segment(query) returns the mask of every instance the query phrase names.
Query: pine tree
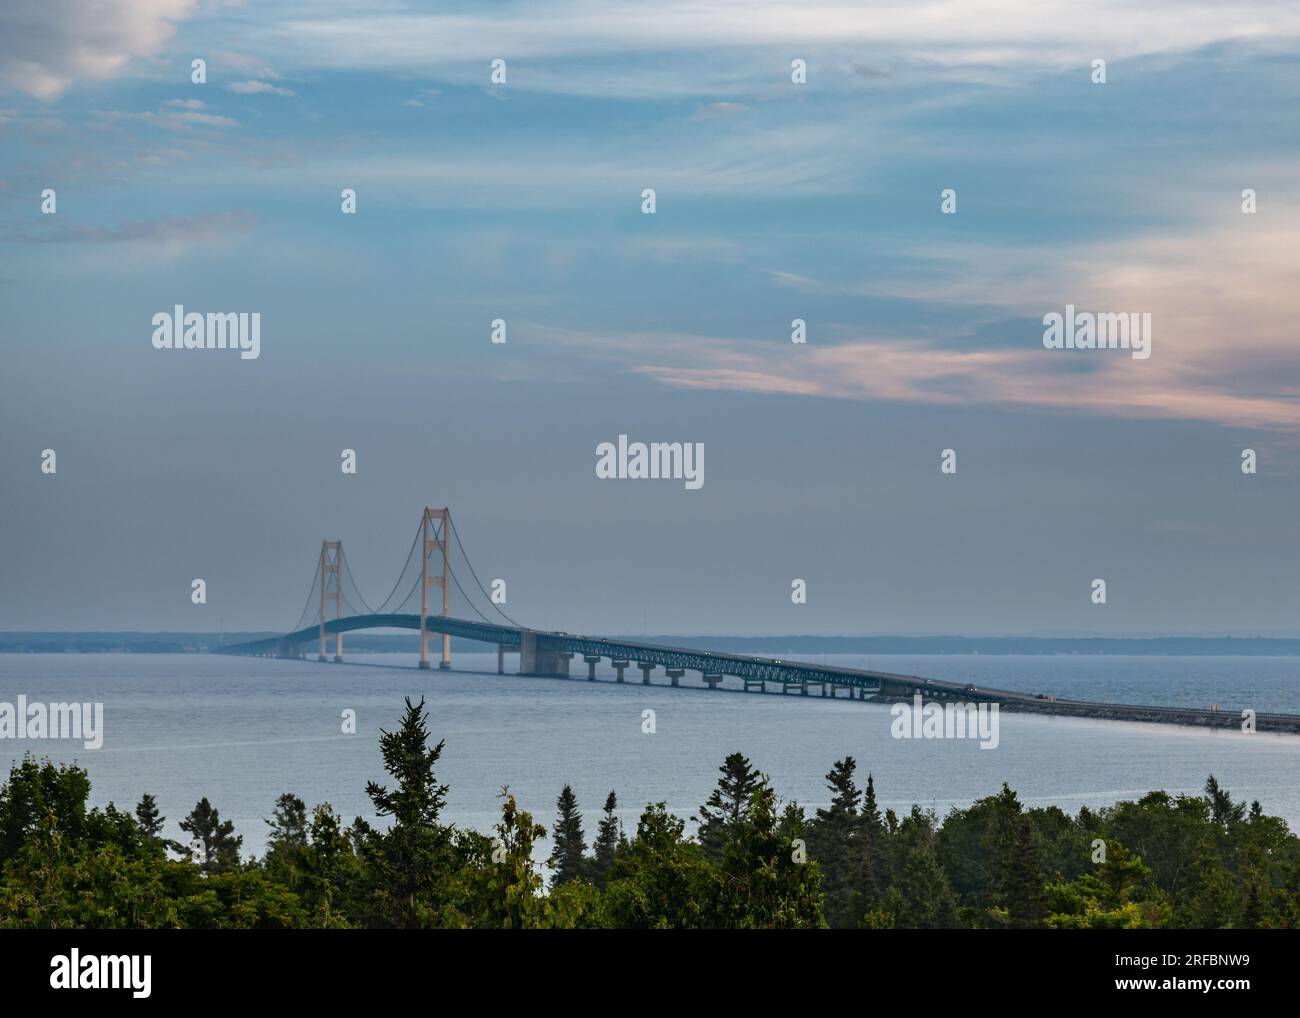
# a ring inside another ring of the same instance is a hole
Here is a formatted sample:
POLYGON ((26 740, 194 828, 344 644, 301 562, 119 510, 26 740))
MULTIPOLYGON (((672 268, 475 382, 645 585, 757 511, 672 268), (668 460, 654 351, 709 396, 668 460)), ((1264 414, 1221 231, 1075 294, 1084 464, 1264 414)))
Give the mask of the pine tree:
POLYGON ((859 809, 861 794, 854 781, 856 763, 851 756, 835 762, 826 779, 833 796, 829 809, 817 809, 808 833, 809 849, 812 856, 820 863, 824 877, 826 921, 833 927, 851 926, 862 912, 859 901, 865 870, 864 836, 859 809))
POLYGON ((378 923, 409 927, 434 924, 444 903, 442 889, 452 870, 450 829, 439 822, 449 786, 437 783, 435 769, 445 745, 441 741, 431 748, 423 697, 417 705, 406 698, 406 710, 397 732, 380 731, 380 747, 386 772, 398 783, 393 790, 369 781, 366 789, 378 815, 394 817, 393 827, 381 835, 358 829, 357 835, 373 864, 378 923))
POLYGON ((753 808, 754 793, 768 786, 766 778, 754 768, 743 754, 736 752, 728 755, 719 770, 722 776, 706 803, 701 806, 695 819, 699 825, 698 840, 711 858, 720 858, 728 836, 747 820, 753 808))
POLYGON ((1023 815, 1017 828, 1014 854, 1007 868, 1003 887, 1002 902, 1006 909, 1010 925, 1015 928, 1036 928, 1042 925, 1045 914, 1043 895, 1044 879, 1038 863, 1037 851, 1029 818, 1023 815))
POLYGON ((1210 808, 1213 822, 1218 825, 1226 827, 1244 820, 1247 806, 1245 802, 1234 803, 1229 793, 1221 787, 1213 775, 1209 775, 1205 787, 1205 799, 1210 808))
POLYGON ((197 854, 197 860, 203 872, 209 874, 233 871, 238 867, 242 836, 235 836, 233 821, 222 821, 216 808, 204 797, 196 805, 189 815, 179 825, 182 831, 190 835, 192 840, 188 848, 197 854))
POLYGON ((863 797, 860 819, 863 840, 862 853, 865 863, 863 895, 867 901, 879 898, 887 881, 886 852, 886 829, 884 820, 878 808, 873 777, 869 771, 863 797))
POLYGON ((727 928, 819 928, 827 925, 823 912, 822 872, 819 865, 792 852, 791 837, 803 834, 801 823, 802 811, 796 807, 779 818, 776 813, 776 794, 766 783, 755 788, 749 808, 727 833, 719 866, 725 878, 714 885, 711 923, 727 928))
POLYGON ((892 918, 892 925, 899 928, 926 929, 951 928, 957 925, 957 907, 956 898, 934 850, 935 821, 933 816, 914 806, 910 815, 902 821, 897 830, 899 856, 896 876, 885 899, 885 908, 875 913, 875 917, 886 916, 892 918))
POLYGON ((164 826, 165 817, 161 816, 155 797, 151 794, 145 793, 135 809, 135 816, 142 833, 151 840, 159 840, 164 826))
POLYGON ((598 886, 604 887, 611 867, 618 853, 625 847, 626 841, 620 821, 616 815, 617 803, 615 792, 611 790, 608 795, 604 807, 603 816, 598 826, 597 836, 593 846, 592 875, 598 886))
POLYGON ((585 875, 588 861, 584 854, 586 849, 582 818, 575 796, 570 786, 565 784, 557 800, 557 819, 554 830, 555 846, 550 860, 555 869, 552 883, 553 887, 585 875))
POLYGON ((302 799, 290 793, 284 793, 277 799, 276 806, 271 819, 265 821, 271 829, 268 841, 271 847, 299 848, 307 845, 307 812, 305 804, 302 799))

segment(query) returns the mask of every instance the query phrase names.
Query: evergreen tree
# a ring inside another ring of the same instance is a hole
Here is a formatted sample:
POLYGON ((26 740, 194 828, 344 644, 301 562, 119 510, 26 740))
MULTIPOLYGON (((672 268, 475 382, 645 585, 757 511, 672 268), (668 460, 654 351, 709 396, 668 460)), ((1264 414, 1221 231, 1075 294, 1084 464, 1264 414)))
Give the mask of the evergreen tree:
POLYGON ((818 863, 794 851, 793 840, 803 834, 800 809, 787 810, 779 822, 776 814, 776 793, 764 783, 753 791, 750 807, 727 833, 720 867, 723 879, 712 884, 715 894, 709 908, 709 925, 730 928, 819 928, 827 925, 823 913, 822 873, 818 863))
POLYGON ((381 731, 379 742, 386 772, 397 782, 393 789, 369 781, 366 791, 380 817, 392 816, 392 827, 383 834, 359 832, 373 865, 374 893, 378 909, 377 924, 410 927, 439 924, 445 900, 443 886, 452 868, 450 829, 439 822, 449 787, 436 782, 435 769, 445 745, 441 741, 431 748, 423 697, 417 705, 405 698, 406 709, 397 732, 381 731))
POLYGON ((234 835, 234 825, 232 821, 222 821, 218 811, 204 796, 191 812, 178 826, 192 838, 188 847, 204 873, 209 875, 234 870, 239 866, 239 850, 242 844, 242 836, 234 835))
POLYGON ((861 903, 868 866, 865 848, 866 834, 859 811, 862 796, 854 781, 856 763, 850 755, 835 763, 826 778, 832 797, 829 809, 818 809, 808 831, 809 851, 822 867, 826 919, 831 927, 852 926, 863 912, 861 903))
POLYGON ((143 834, 150 839, 160 840, 166 817, 161 816, 155 797, 151 794, 145 792, 135 810, 135 816, 138 824, 143 834))
POLYGON ((957 923, 957 901, 934 850, 935 818, 914 806, 909 816, 904 819, 896 831, 897 859, 894 866, 895 876, 882 907, 874 910, 862 925, 917 929, 953 928, 957 923))
POLYGON ((565 784, 557 800, 557 819, 554 838, 555 846, 550 860, 555 869, 551 887, 585 876, 588 861, 584 854, 586 848, 582 819, 575 796, 570 786, 565 784))
POLYGON ((268 841, 271 847, 299 848, 307 846, 307 812, 305 804, 302 799, 290 793, 284 793, 277 799, 276 806, 271 819, 265 821, 271 829, 268 841))
POLYGON ((466 908, 471 924, 477 928, 516 929, 535 928, 546 925, 545 899, 540 895, 544 879, 536 872, 533 858, 535 841, 546 836, 545 826, 534 823, 531 814, 519 808, 507 786, 498 794, 502 801, 502 818, 496 828, 497 837, 491 844, 491 854, 488 861, 471 864, 467 877, 471 900, 466 908))
POLYGON ((1216 824, 1225 827, 1239 823, 1245 818, 1246 802, 1234 803, 1229 793, 1221 787, 1212 774, 1206 781, 1204 798, 1210 808, 1212 821, 1216 824))
POLYGON ((736 752, 728 755, 719 770, 722 775, 716 787, 695 818, 699 826, 698 839, 708 856, 715 859, 721 857, 727 837, 748 819, 754 803, 754 793, 767 786, 767 779, 755 769, 743 754, 736 752))
POLYGON ((640 818, 634 838, 619 852, 617 860, 607 876, 605 903, 609 921, 617 928, 648 929, 699 929, 718 925, 713 905, 718 899, 718 869, 707 861, 700 846, 685 839, 685 822, 667 811, 666 803, 647 805, 640 818))
POLYGON ((626 841, 620 821, 616 815, 617 803, 615 792, 611 790, 608 795, 604 807, 603 816, 598 826, 596 839, 593 845, 592 875, 598 886, 604 887, 609 871, 619 851, 625 847, 626 841))
POLYGON ((1035 928, 1041 926, 1045 913, 1043 898, 1043 876, 1040 868, 1031 824, 1028 817, 1022 815, 1017 826, 1014 847, 1010 859, 1004 861, 1004 873, 1001 889, 1001 904, 1005 910, 1008 924, 1014 928, 1035 928))

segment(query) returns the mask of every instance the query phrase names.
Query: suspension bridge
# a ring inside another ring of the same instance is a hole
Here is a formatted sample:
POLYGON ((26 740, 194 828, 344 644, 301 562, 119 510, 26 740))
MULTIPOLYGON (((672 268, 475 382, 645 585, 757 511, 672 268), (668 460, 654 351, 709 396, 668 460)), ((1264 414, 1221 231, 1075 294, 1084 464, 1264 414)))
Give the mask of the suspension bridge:
MULTIPOLYGON (((712 690, 727 686, 745 691, 811 694, 834 698, 842 692, 852 699, 900 700, 920 695, 924 701, 994 702, 1012 710, 1074 716, 1239 728, 1243 714, 1228 710, 1145 706, 1076 700, 917 676, 654 644, 528 628, 512 619, 483 585, 469 559, 448 508, 425 508, 396 584, 377 608, 371 608, 354 581, 341 540, 323 540, 304 610, 287 634, 223 647, 217 653, 304 660, 315 643, 317 661, 343 662, 346 633, 375 629, 415 630, 419 633, 419 668, 431 669, 430 641, 440 640, 439 669, 451 669, 451 638, 456 637, 497 647, 497 673, 506 673, 506 654, 517 654, 519 675, 571 678, 573 659, 580 658, 587 666, 587 681, 597 681, 596 666, 607 658, 619 684, 634 665, 644 686, 655 684, 651 679, 659 669, 675 688, 688 673, 698 673, 702 684, 712 690)), ((1300 733, 1300 715, 1251 713, 1256 730, 1300 733)))

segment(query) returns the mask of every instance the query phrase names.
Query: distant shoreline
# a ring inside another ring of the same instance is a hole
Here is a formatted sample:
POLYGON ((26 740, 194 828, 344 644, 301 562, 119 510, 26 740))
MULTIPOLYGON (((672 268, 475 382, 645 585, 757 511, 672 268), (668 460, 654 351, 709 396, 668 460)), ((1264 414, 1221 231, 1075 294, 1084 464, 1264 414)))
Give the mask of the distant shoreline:
MULTIPOLYGON (((979 637, 957 636, 726 636, 613 634, 626 639, 761 656, 808 654, 1046 656, 1111 656, 1300 657, 1300 638, 1270 637, 979 637)), ((145 654, 208 653, 223 646, 276 635, 272 633, 92 632, 32 632, 0 633, 0 653, 124 653, 145 654)), ((417 636, 397 633, 374 635, 352 634, 347 642, 352 653, 418 653, 417 636)), ((463 653, 484 652, 488 645, 455 639, 452 650, 463 653)))

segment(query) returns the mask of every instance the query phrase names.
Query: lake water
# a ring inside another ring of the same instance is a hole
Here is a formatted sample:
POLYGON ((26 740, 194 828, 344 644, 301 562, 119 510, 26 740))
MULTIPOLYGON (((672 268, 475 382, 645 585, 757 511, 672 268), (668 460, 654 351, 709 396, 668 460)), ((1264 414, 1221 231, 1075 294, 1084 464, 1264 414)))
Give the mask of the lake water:
MULTIPOLYGON (((709 794, 725 754, 739 749, 769 775, 780 795, 811 808, 827 803, 823 776, 834 760, 848 754, 873 773, 881 804, 903 813, 915 802, 943 813, 1011 784, 1026 804, 1098 807, 1160 787, 1172 793, 1198 793, 1211 772, 1238 798, 1253 799, 1300 830, 1300 737, 1003 713, 998 748, 984 751, 977 742, 892 739, 889 706, 823 697, 708 690, 692 672, 673 690, 660 670, 647 689, 634 669, 619 686, 606 666, 597 673, 610 681, 588 683, 580 659, 570 680, 498 676, 494 654, 456 654, 454 672, 418 671, 408 655, 369 655, 342 664, 188 655, 0 655, 0 701, 103 702, 106 717, 102 749, 55 741, 0 741, 0 761, 6 768, 26 750, 58 760, 76 760, 90 771, 93 803, 132 808, 144 791, 157 796, 172 838, 181 836, 177 823, 205 794, 244 837, 245 852, 260 853, 276 795, 292 790, 310 805, 327 800, 347 819, 359 814, 374 820, 364 783, 386 780, 377 746, 378 730, 396 725, 406 696, 426 696, 433 736, 447 740, 439 776, 450 785, 448 819, 486 831, 498 820, 495 794, 508 784, 524 807, 549 826, 561 785, 571 783, 583 808, 589 840, 607 791, 617 791, 625 826, 632 827, 645 802, 661 800, 687 818, 709 794), (342 711, 356 711, 358 734, 342 734, 342 711), (643 710, 654 710, 655 734, 643 734, 643 710)), ((1101 700, 1300 712, 1300 658, 1045 657, 813 655, 808 660, 1101 700)))

